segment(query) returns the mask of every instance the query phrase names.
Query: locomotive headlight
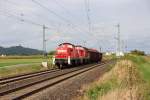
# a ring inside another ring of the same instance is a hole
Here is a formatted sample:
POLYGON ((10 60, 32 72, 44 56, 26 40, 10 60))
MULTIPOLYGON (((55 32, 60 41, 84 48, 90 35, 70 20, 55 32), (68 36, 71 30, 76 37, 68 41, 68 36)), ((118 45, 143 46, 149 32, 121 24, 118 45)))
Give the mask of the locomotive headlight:
POLYGON ((57 50, 58 53, 67 52, 67 50, 57 50))
POLYGON ((70 65, 71 64, 71 60, 69 55, 68 60, 68 64, 70 65))
POLYGON ((55 65, 55 56, 53 56, 52 60, 52 64, 55 65))

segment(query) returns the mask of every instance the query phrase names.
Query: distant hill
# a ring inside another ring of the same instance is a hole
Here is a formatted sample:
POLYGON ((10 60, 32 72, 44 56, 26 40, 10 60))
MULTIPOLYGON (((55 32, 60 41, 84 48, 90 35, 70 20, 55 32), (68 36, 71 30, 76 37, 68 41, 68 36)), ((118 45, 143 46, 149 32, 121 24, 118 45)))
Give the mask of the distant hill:
POLYGON ((42 51, 35 49, 27 48, 20 46, 14 46, 12 47, 7 48, 1 47, 0 48, 0 55, 4 54, 5 55, 33 55, 42 54, 42 51))

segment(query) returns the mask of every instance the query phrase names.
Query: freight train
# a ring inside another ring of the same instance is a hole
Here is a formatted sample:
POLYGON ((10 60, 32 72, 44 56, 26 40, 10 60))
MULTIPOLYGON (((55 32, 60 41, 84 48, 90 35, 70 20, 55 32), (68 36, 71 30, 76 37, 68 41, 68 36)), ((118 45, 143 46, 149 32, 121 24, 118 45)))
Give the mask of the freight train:
POLYGON ((56 50, 55 56, 54 56, 53 60, 53 64, 57 66, 61 69, 68 66, 75 66, 83 64, 98 62, 100 62, 102 59, 102 53, 101 53, 94 49, 90 49, 79 45, 75 45, 70 43, 64 43, 60 44, 56 50))

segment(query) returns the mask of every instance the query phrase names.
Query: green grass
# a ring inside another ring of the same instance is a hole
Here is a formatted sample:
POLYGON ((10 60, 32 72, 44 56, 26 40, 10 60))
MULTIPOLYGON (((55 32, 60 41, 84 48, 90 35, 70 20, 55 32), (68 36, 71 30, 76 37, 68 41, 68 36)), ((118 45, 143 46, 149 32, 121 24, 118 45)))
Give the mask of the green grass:
MULTIPOLYGON (((11 56, 1 57, 0 55, 0 59, 36 59, 43 58, 43 55, 35 55, 23 56, 19 56, 15 55, 17 56, 13 55, 15 56, 11 56)), ((48 55, 49 59, 50 58, 54 55, 48 55)))
MULTIPOLYGON (((15 56, 1 57, 0 60, 0 67, 10 66, 10 65, 25 64, 30 64, 41 63, 41 62, 46 60, 47 59, 43 59, 42 56, 38 55, 40 56, 15 56)), ((48 60, 52 60, 51 59, 52 56, 49 56, 48 59, 48 60)))
POLYGON ((11 67, 7 68, 9 67, 4 67, 0 68, 0 77, 6 77, 14 75, 22 74, 27 73, 35 72, 43 70, 45 70, 47 69, 43 67, 39 64, 34 64, 29 66, 25 66, 19 67, 20 66, 16 67, 11 67))
POLYGON ((13 75, 15 75, 19 74, 26 73, 34 72, 42 70, 46 70, 46 68, 42 67, 41 64, 42 61, 48 61, 49 67, 50 69, 52 66, 51 60, 52 60, 50 56, 48 59, 43 59, 42 56, 9 56, 7 57, 0 58, 0 77, 5 77, 13 75), (12 65, 16 65, 17 66, 12 66, 12 65), (9 66, 11 67, 6 67, 9 66))
POLYGON ((86 95, 87 95, 90 100, 97 100, 97 97, 100 96, 104 95, 105 94, 109 91, 115 88, 115 86, 116 88, 118 84, 116 79, 114 78, 111 79, 99 85, 94 86, 94 88, 89 89, 86 95))
POLYGON ((129 59, 135 63, 139 70, 143 79, 148 82, 150 83, 150 58, 149 56, 149 60, 146 60, 144 56, 128 55, 130 56, 127 56, 127 59, 129 59))
POLYGON ((145 82, 144 81, 145 85, 144 86, 145 90, 143 92, 144 96, 144 100, 150 100, 150 94, 149 96, 150 90, 149 92, 150 86, 150 56, 145 56, 147 57, 144 56, 130 55, 126 57, 128 58, 126 59, 129 59, 135 63, 136 65, 137 66, 142 78, 145 82))
POLYGON ((27 64, 40 63, 44 60, 42 59, 0 59, 0 67, 8 66, 12 65, 23 64, 27 64))
MULTIPOLYGON (((111 79, 106 81, 101 84, 94 84, 94 87, 93 85, 91 89, 91 86, 88 90, 87 92, 86 90, 86 96, 91 100, 97 100, 98 96, 102 96, 102 95, 107 93, 109 91, 113 89, 117 86, 117 81, 116 77, 113 77, 112 75, 111 79)), ((107 67, 107 71, 110 71, 113 67, 115 64, 111 65, 108 65, 107 67)))

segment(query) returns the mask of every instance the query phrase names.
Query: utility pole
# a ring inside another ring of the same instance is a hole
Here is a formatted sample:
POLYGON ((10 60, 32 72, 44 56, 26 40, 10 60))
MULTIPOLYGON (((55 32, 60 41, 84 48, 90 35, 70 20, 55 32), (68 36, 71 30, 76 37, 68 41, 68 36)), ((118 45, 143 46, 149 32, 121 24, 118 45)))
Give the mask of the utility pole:
POLYGON ((124 40, 121 40, 121 50, 124 54, 125 50, 125 44, 124 40))
POLYGON ((85 0, 85 7, 87 18, 88 24, 89 32, 91 35, 92 29, 91 23, 90 12, 90 1, 89 0, 85 0))
POLYGON ((45 56, 46 52, 46 45, 45 32, 46 26, 44 24, 43 26, 43 56, 45 56))
POLYGON ((102 52, 102 49, 100 45, 99 47, 99 51, 102 52))
POLYGON ((121 52, 120 47, 120 24, 117 25, 118 31, 118 37, 117 35, 118 44, 117 51, 119 57, 120 55, 120 50, 121 52))
POLYGON ((83 41, 83 44, 85 48, 86 46, 86 41, 83 41))

